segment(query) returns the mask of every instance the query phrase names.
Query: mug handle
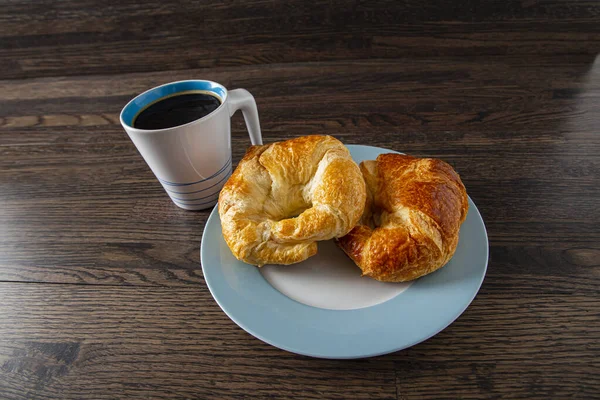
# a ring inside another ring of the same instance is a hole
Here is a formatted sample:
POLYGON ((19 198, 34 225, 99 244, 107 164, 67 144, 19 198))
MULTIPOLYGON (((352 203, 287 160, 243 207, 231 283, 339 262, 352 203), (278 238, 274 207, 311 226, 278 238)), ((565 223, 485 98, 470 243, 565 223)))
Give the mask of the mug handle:
POLYGON ((228 99, 230 117, 239 109, 242 111, 252 145, 263 145, 258 113, 256 103, 254 98, 246 89, 236 89, 228 92, 229 101, 228 99))

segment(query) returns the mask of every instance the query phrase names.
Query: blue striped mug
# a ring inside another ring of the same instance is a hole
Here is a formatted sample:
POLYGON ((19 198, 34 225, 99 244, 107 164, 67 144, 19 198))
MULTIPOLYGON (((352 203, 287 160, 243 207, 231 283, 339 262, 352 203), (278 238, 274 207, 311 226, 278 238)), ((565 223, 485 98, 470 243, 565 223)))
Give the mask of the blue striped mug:
POLYGON ((131 100, 121 111, 120 122, 142 156, 174 203, 181 208, 188 210, 199 210, 211 207, 216 204, 220 190, 232 172, 232 160, 230 118, 238 110, 242 111, 252 144, 257 145, 262 144, 261 133, 256 103, 252 95, 244 89, 228 90, 220 84, 205 80, 185 80, 166 84, 150 89, 131 100), (134 121, 139 114, 151 105, 161 100, 161 99, 184 93, 208 93, 220 100, 220 106, 208 115, 188 123, 170 128, 152 130, 135 128, 134 121))

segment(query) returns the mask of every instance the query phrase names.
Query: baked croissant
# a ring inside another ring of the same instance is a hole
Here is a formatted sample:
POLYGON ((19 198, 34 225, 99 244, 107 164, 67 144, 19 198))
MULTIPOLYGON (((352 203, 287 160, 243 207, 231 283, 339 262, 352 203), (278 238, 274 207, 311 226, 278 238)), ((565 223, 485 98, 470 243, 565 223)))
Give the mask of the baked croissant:
POLYGON ((290 264, 302 261, 317 253, 317 241, 326 240, 347 234, 358 222, 363 212, 366 199, 365 183, 358 167, 353 161, 347 148, 338 140, 329 136, 307 136, 263 146, 251 146, 221 191, 218 204, 223 235, 227 244, 236 258, 250 264, 261 266, 265 264, 290 264))
POLYGON ((364 275, 381 281, 392 282, 410 281, 439 269, 452 258, 458 243, 460 226, 466 217, 468 209, 468 197, 459 176, 450 165, 440 160, 425 158, 421 159, 399 154, 381 154, 376 160, 364 161, 360 165, 367 187, 367 204, 360 224, 347 235, 337 240, 338 245, 359 267, 364 275))

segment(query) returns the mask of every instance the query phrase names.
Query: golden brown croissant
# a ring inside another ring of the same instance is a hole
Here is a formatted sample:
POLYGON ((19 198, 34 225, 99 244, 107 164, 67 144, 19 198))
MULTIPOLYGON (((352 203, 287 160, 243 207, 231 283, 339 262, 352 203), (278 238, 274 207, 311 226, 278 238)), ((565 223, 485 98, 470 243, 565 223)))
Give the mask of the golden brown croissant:
POLYGON ((221 191, 218 206, 224 238, 236 258, 250 264, 261 266, 265 264, 290 264, 302 261, 315 254, 317 250, 316 242, 346 235, 356 224, 363 213, 366 199, 365 184, 358 166, 354 163, 347 148, 335 138, 328 136, 307 136, 263 146, 251 146, 221 191))
POLYGON ((450 165, 438 159, 421 159, 399 154, 381 154, 376 160, 364 161, 360 166, 367 185, 367 204, 360 224, 347 235, 336 241, 344 251, 361 269, 364 275, 381 281, 396 282, 412 280, 441 268, 451 259, 457 247, 460 226, 466 217, 468 209, 468 197, 460 178, 450 165))

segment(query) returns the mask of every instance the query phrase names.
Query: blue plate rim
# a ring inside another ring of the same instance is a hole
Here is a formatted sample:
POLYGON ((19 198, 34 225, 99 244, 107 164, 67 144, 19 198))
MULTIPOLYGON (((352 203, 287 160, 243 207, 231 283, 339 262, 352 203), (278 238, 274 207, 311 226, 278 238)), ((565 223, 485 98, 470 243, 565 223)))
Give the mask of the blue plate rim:
MULTIPOLYGON (((469 196, 469 214, 472 219, 475 213, 477 222, 481 223, 483 229, 485 246, 485 264, 481 270, 481 276, 468 299, 447 321, 424 336, 396 347, 391 347, 382 351, 347 354, 325 354, 289 346, 282 342, 273 340, 266 335, 251 328, 236 316, 234 310, 229 310, 222 300, 211 277, 211 272, 207 273, 208 251, 205 245, 206 229, 217 224, 221 226, 217 206, 215 206, 206 222, 201 243, 201 261, 204 278, 212 296, 225 314, 235 323, 246 332, 264 342, 282 350, 306 356, 327 359, 355 359, 379 356, 399 351, 408 348, 425 341, 438 334, 458 319, 470 305, 478 294, 486 275, 489 262, 489 240, 485 223, 478 208, 469 196)), ((399 153, 393 150, 372 146, 348 144, 347 148, 368 148, 374 151, 380 151, 399 153)), ((325 311, 333 313, 345 313, 350 311, 325 310, 314 308, 316 310, 325 311)), ((280 293, 280 295, 291 301, 304 307, 313 308, 295 301, 280 293)), ((265 284, 271 286, 265 279, 265 284)), ((368 310, 374 306, 362 310, 368 310)), ((395 300, 391 298, 388 302, 395 300)))

